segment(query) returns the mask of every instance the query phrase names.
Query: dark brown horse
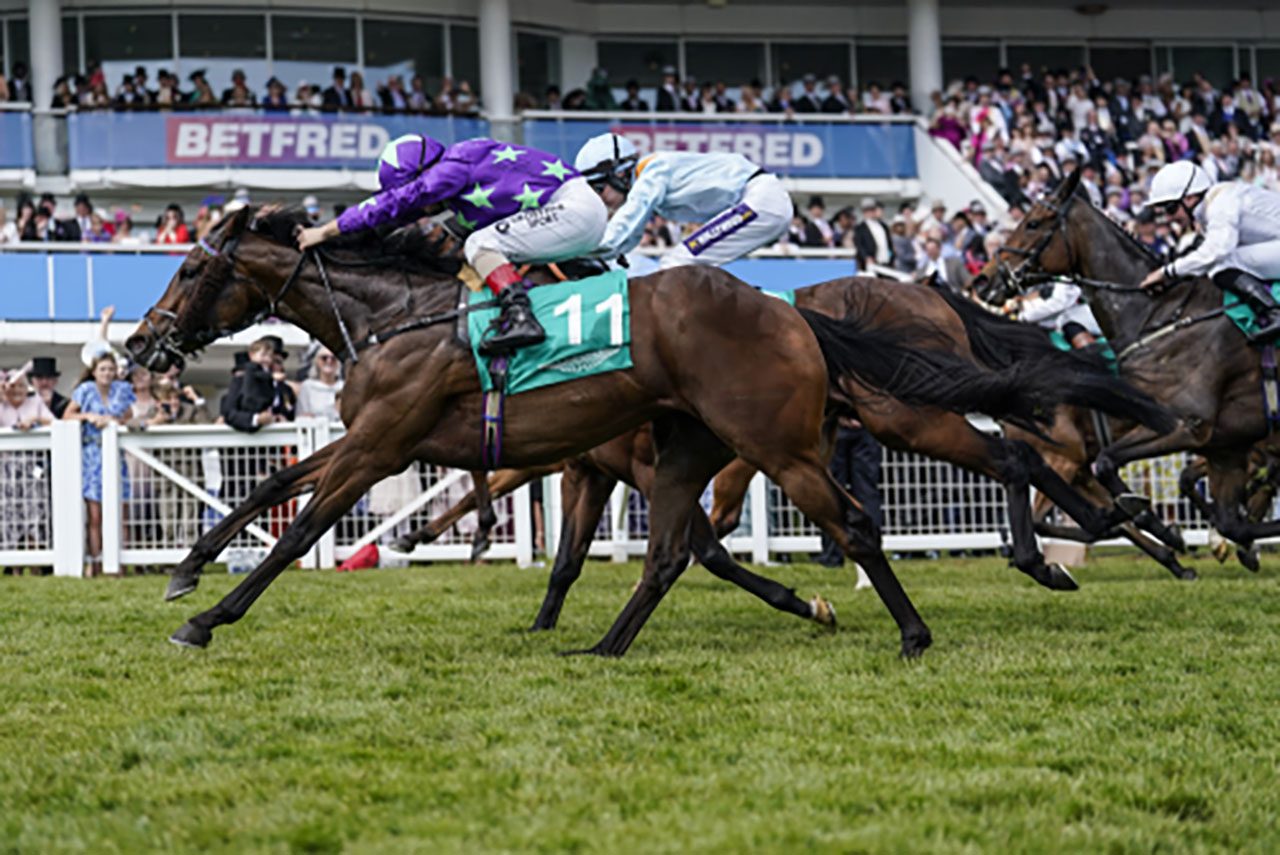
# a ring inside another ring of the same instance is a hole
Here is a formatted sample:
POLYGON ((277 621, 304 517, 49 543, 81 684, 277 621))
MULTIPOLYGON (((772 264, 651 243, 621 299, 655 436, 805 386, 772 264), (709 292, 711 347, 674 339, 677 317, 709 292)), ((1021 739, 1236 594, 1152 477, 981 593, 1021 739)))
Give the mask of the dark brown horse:
MULTIPOLYGON (((932 638, 878 547, 879 531, 827 473, 818 447, 831 379, 850 378, 910 403, 966 410, 974 406, 1029 426, 1062 396, 1052 383, 1015 383, 1018 377, 978 371, 968 360, 917 344, 938 337, 937 330, 920 323, 885 328, 793 310, 719 270, 696 267, 664 271, 629 283, 633 367, 509 397, 502 450, 510 466, 540 466, 580 453, 640 424, 652 422, 656 460, 649 542, 643 580, 613 626, 590 653, 621 656, 689 561, 691 543, 702 553, 719 547, 697 499, 714 474, 736 454, 758 466, 867 573, 900 628, 903 656, 918 655, 932 638)), ((204 647, 216 626, 237 621, 284 568, 302 554, 375 483, 420 459, 471 471, 482 467, 480 383, 471 351, 455 332, 461 288, 453 269, 433 257, 373 259, 379 248, 301 254, 291 245, 297 212, 276 212, 260 217, 248 207, 219 223, 205 246, 194 248, 126 347, 137 360, 163 368, 169 352, 190 352, 270 314, 291 321, 343 356, 348 378, 342 414, 349 431, 320 462, 314 496, 258 567, 215 607, 192 618, 173 635, 174 642, 204 647)))
POLYGON ((1280 522, 1253 522, 1244 511, 1250 450, 1269 434, 1262 403, 1260 355, 1222 312, 1222 292, 1204 277, 1181 280, 1156 297, 1136 284, 1161 261, 1076 193, 1080 176, 1076 172, 1052 194, 1035 205, 983 272, 992 285, 1012 294, 1048 275, 1070 276, 1080 284, 1103 331, 1120 358, 1121 374, 1170 408, 1179 418, 1177 429, 1167 432, 1137 426, 1099 452, 1095 467, 1099 480, 1114 494, 1125 489, 1116 472, 1130 461, 1185 451, 1201 453, 1207 461, 1212 502, 1190 488, 1183 493, 1223 535, 1246 547, 1256 539, 1280 534, 1280 522))

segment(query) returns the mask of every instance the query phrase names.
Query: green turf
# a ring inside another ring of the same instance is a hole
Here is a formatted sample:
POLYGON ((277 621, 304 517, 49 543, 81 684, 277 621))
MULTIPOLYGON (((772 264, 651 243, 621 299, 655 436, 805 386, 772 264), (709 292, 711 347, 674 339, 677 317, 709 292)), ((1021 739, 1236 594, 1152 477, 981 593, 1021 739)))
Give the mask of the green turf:
POLYGON ((1200 564, 1201 582, 1176 583, 1148 562, 1111 558, 1078 573, 1085 589, 1069 595, 1045 592, 993 559, 900 563, 897 569, 937 639, 919 663, 898 661, 896 630, 873 593, 852 591, 851 577, 809 565, 773 568, 773 575, 834 599, 842 625, 835 633, 778 613, 694 568, 680 583, 623 660, 556 657, 556 651, 594 643, 624 602, 638 565, 591 565, 570 598, 559 632, 524 635, 542 592, 542 573, 507 566, 285 574, 243 622, 219 629, 208 651, 178 649, 163 639, 194 611, 209 606, 237 580, 213 575, 186 601, 161 603, 162 580, 2 579, 0 595, 0 853, 223 852, 524 852, 1117 853, 1274 852, 1280 849, 1280 593, 1275 576, 1200 564))

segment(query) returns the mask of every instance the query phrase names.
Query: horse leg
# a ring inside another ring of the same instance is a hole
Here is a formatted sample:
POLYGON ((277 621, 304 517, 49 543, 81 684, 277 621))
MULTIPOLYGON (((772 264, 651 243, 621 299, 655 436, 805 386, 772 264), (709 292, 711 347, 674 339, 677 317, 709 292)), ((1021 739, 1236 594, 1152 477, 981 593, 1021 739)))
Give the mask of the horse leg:
POLYGON ((561 492, 564 515, 557 555, 549 577, 548 589, 530 631, 549 630, 555 627, 569 589, 578 578, 605 507, 617 481, 607 473, 577 457, 566 462, 561 483, 561 492))
POLYGON ((653 439, 657 455, 650 513, 650 530, 644 573, 631 598, 603 638, 591 649, 574 652, 608 656, 623 655, 658 604, 689 564, 691 532, 694 516, 701 513, 698 500, 709 481, 732 457, 732 453, 711 430, 691 416, 681 413, 665 413, 653 421, 653 439))
POLYGON ((710 515, 710 520, 717 538, 726 537, 738 528, 745 499, 751 480, 757 472, 756 468, 740 458, 736 458, 716 475, 713 484, 713 504, 710 515))
POLYGON ((256 486, 250 495, 212 528, 198 539, 186 557, 173 570, 164 595, 166 601, 175 600, 192 592, 197 588, 200 574, 206 564, 214 561, 230 541, 246 527, 262 512, 312 489, 320 473, 344 441, 345 437, 323 447, 308 457, 291 466, 273 473, 256 486))
MULTIPOLYGON (((416 545, 434 542, 467 514, 478 507, 478 498, 474 489, 452 507, 426 525, 398 538, 393 545, 397 551, 410 552, 416 545)), ((526 470, 504 469, 495 472, 487 478, 487 488, 492 499, 500 498, 538 477, 559 470, 558 464, 553 466, 537 467, 526 470)), ((474 480, 477 485, 481 484, 481 480, 474 480)), ((473 550, 473 561, 477 558, 473 550)))
POLYGON ((278 575, 305 552, 331 527, 377 482, 402 470, 408 462, 401 457, 390 457, 380 449, 371 451, 349 441, 344 454, 335 456, 324 470, 312 498, 282 535, 262 563, 214 607, 191 618, 169 638, 180 646, 206 647, 216 626, 237 622, 278 575))

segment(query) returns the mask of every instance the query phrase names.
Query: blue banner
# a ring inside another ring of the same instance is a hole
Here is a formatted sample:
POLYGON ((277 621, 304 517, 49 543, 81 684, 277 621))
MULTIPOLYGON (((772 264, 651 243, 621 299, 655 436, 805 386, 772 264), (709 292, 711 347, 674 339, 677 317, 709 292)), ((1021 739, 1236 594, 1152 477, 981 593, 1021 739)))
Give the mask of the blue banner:
POLYGON ((69 155, 71 169, 181 168, 185 167, 322 168, 372 169, 387 141, 411 132, 427 133, 446 144, 488 134, 488 122, 484 119, 401 115, 295 115, 249 111, 232 111, 212 113, 101 112, 75 113, 68 117, 69 155))
POLYGON ((716 122, 712 115, 699 122, 672 122, 638 117, 621 121, 557 119, 530 119, 523 122, 525 144, 557 155, 571 163, 580 147, 591 137, 611 130, 634 141, 642 157, 656 151, 737 152, 777 175, 796 177, 877 179, 917 177, 912 123, 823 123, 716 122))
POLYGON ((25 169, 34 168, 31 116, 27 111, 0 111, 0 168, 9 169, 25 169))

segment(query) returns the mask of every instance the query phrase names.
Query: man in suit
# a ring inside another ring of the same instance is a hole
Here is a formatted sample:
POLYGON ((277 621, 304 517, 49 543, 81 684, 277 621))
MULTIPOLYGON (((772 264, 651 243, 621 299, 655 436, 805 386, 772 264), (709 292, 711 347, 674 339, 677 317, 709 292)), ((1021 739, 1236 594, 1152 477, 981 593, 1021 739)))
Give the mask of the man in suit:
POLYGON ((351 97, 346 87, 346 76, 344 67, 339 66, 334 68, 332 85, 324 90, 322 97, 322 108, 330 111, 349 108, 351 104, 351 97))
POLYGON ((700 94, 698 88, 696 78, 689 77, 684 80, 683 88, 680 93, 679 102, 679 109, 683 112, 701 112, 702 108, 700 94))
POLYGON ((634 79, 630 79, 626 83, 625 87, 627 96, 620 105, 621 109, 625 111, 638 112, 646 112, 650 109, 648 103, 638 96, 640 87, 638 81, 634 79))
POLYGON ((274 344, 269 337, 264 337, 250 344, 247 361, 241 374, 233 377, 231 385, 221 404, 221 414, 226 422, 234 428, 246 432, 253 432, 262 427, 282 420, 275 411, 277 404, 277 390, 272 374, 276 357, 274 344))
POLYGON ((60 374, 57 369, 55 357, 35 357, 28 375, 36 392, 56 418, 61 419, 71 400, 60 394, 56 388, 60 374))
POLYGON ((828 95, 821 104, 821 112, 832 114, 843 114, 851 112, 850 104, 840 80, 837 76, 831 75, 827 80, 828 95))
POLYGON ((802 80, 803 91, 794 101, 793 108, 796 113, 818 113, 822 111, 822 101, 816 93, 816 77, 812 74, 805 74, 802 80))
POLYGON ((934 276, 939 285, 946 287, 958 294, 962 294, 969 277, 962 256, 943 257, 941 241, 935 236, 929 236, 924 243, 924 256, 915 278, 919 281, 927 281, 934 276))
POLYGON ((663 82, 657 93, 656 112, 677 112, 679 108, 679 93, 677 85, 677 72, 674 66, 667 66, 662 69, 663 82))
POLYGON ((868 264, 873 263, 883 266, 891 266, 893 261, 892 238, 889 228, 881 221, 883 210, 878 201, 872 198, 865 198, 861 204, 863 220, 854 230, 854 242, 859 269, 866 272, 868 264))

